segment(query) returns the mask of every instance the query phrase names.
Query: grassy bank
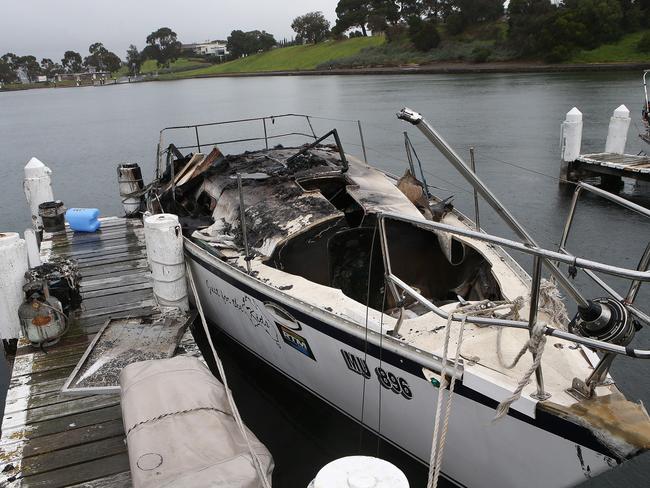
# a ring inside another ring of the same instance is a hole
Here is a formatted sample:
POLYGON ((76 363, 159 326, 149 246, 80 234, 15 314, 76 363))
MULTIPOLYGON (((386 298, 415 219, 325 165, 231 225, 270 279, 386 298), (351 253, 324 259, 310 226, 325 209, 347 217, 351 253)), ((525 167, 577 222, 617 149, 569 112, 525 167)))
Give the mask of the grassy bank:
POLYGON ((645 33, 650 31, 641 31, 624 36, 617 43, 603 45, 593 50, 584 50, 577 53, 573 57, 569 62, 572 63, 599 63, 622 62, 646 62, 650 65, 650 54, 638 51, 637 46, 638 42, 645 33))
POLYGON ((215 74, 259 72, 309 70, 343 57, 351 56, 368 47, 383 45, 385 41, 383 37, 376 36, 374 37, 356 38, 339 41, 328 41, 314 45, 302 45, 276 49, 221 64, 212 65, 198 69, 169 74, 161 77, 170 79, 183 78, 189 76, 203 76, 215 74))

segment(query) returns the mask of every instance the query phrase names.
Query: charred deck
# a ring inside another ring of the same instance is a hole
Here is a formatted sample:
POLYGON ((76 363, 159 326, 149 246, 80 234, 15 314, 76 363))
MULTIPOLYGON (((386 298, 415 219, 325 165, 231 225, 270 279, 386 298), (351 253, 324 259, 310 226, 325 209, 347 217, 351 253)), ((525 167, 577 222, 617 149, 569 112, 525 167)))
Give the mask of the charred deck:
MULTIPOLYGON (((111 394, 93 395, 73 395, 61 393, 61 389, 97 333, 108 319, 120 317, 156 317, 156 312, 150 275, 147 264, 143 227, 141 221, 118 218, 103 219, 101 230, 91 234, 76 234, 70 231, 45 238, 42 249, 44 255, 73 257, 77 262, 82 276, 81 289, 83 300, 81 308, 71 320, 70 329, 57 345, 44 351, 36 349, 24 340, 20 341, 14 361, 4 414, 0 444, 0 485, 10 487, 60 487, 64 486, 121 487, 132 486, 123 426, 119 395, 111 394)), ((176 354, 200 354, 189 330, 184 335, 176 354)))

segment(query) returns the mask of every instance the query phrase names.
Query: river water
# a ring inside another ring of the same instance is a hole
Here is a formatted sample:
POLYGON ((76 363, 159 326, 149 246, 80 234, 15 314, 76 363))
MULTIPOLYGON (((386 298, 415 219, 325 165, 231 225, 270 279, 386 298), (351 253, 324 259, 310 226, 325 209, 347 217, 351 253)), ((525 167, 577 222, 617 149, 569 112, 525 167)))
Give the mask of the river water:
MULTIPOLYGON (((0 94, 0 230, 23 231, 30 221, 22 190, 22 168, 33 155, 52 167, 54 194, 68 206, 99 207, 103 215, 120 215, 115 165, 124 161, 141 163, 146 180, 153 174, 158 131, 167 126, 288 113, 305 113, 325 117, 311 119, 317 134, 337 126, 347 152, 361 156, 357 124, 340 120, 361 120, 370 163, 401 175, 406 167, 402 132, 408 130, 425 168, 427 179, 441 197, 455 195, 455 206, 473 216, 473 201, 467 185, 413 127, 397 120, 394 114, 405 105, 422 112, 461 155, 467 155, 470 144, 476 148, 477 172, 536 239, 546 246, 558 245, 571 196, 558 186, 560 121, 574 105, 584 113, 583 153, 603 151, 609 118, 616 107, 624 103, 633 113, 626 152, 635 153, 648 148, 637 136, 643 97, 640 72, 623 73, 448 75, 424 75, 224 78, 67 89, 45 89, 0 94)), ((322 464, 338 456, 359 453, 380 454, 405 468, 413 486, 423 486, 427 474, 393 449, 360 432, 358 428, 265 368, 243 357, 225 340, 221 350, 234 379, 233 387, 246 421, 270 448, 280 466, 275 477, 277 486, 304 486, 322 464)), ((650 228, 642 218, 595 197, 585 197, 579 209, 568 248, 579 255, 633 268, 650 238, 650 228)), ((631 398, 650 404, 650 364, 619 358, 612 369, 620 387, 631 398)), ((650 185, 626 181, 621 195, 650 208, 650 185)), ((481 224, 488 231, 511 237, 496 215, 482 204, 481 224)), ((204 130, 201 135, 204 142, 238 137, 236 132, 204 130)), ((268 127, 270 136, 295 127, 279 119, 268 127)), ((650 334, 641 330, 634 344, 650 348, 650 334)), ((650 295, 648 287, 639 294, 638 303, 645 307, 650 295)), ((579 277, 577 283, 586 285, 591 297, 603 295, 579 277)), ((0 388, 3 393, 8 379, 3 368, 0 388)), ((191 143, 194 134, 183 134, 181 143, 191 143)), ((616 288, 624 292, 625 283, 614 282, 616 288)), ((246 126, 262 134, 262 127, 246 126)), ((225 146, 226 151, 242 148, 225 146)))

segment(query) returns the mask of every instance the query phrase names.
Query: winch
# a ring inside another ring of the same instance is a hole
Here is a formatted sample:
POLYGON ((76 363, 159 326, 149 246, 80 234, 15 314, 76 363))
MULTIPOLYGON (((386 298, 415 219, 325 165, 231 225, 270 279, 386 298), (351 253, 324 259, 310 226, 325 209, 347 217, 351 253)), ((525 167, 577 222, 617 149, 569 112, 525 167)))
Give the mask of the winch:
POLYGON ((588 306, 578 308, 578 312, 569 325, 569 330, 578 335, 625 346, 629 344, 634 336, 635 332, 634 323, 630 318, 627 310, 619 301, 606 297, 590 300, 588 306))
MULTIPOLYGON (((578 312, 569 325, 569 331, 578 335, 623 346, 629 345, 637 330, 635 324, 624 305, 615 299, 605 297, 589 300, 587 306, 578 307, 578 312)), ((607 383, 607 375, 616 356, 612 353, 606 353, 595 367, 592 373, 584 380, 574 378, 569 392, 580 397, 590 398, 593 394, 596 386, 607 383)))

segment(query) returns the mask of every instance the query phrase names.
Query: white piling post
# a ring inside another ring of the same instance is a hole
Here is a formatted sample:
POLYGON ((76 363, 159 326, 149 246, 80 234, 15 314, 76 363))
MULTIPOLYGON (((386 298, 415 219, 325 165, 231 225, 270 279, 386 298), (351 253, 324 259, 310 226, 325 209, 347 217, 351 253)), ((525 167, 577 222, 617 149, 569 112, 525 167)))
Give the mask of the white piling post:
POLYGON ((145 237, 147 253, 153 279, 153 290, 159 305, 167 307, 175 307, 185 311, 189 310, 187 287, 184 261, 183 238, 180 224, 177 216, 172 214, 156 214, 145 218, 145 237))
POLYGON ((364 456, 349 456, 332 461, 320 470, 307 488, 409 488, 409 483, 403 472, 392 464, 379 458, 364 456))
POLYGON ((26 229, 24 233, 24 237, 26 244, 29 266, 30 269, 41 265, 42 263, 39 250, 39 246, 35 230, 31 229, 26 229))
POLYGON ((38 207, 41 203, 54 200, 51 184, 50 174, 53 172, 38 159, 33 156, 24 168, 25 179, 24 177, 24 190, 30 209, 33 227, 38 232, 42 230, 42 222, 39 216, 38 207))
POLYGON ((583 120, 582 113, 574 106, 566 115, 565 121, 562 124, 562 149, 560 175, 561 180, 566 180, 568 177, 568 171, 570 163, 574 162, 580 155, 582 135, 583 125, 583 120))
POLYGON ((20 338, 21 330, 18 314, 18 309, 23 301, 23 287, 26 273, 28 269, 28 261, 25 241, 16 233, 0 233, 0 339, 6 340, 20 338))
POLYGON ((610 120, 605 150, 605 153, 624 154, 627 136, 631 120, 630 116, 630 112, 625 105, 621 105, 616 109, 614 110, 613 115, 610 120))

